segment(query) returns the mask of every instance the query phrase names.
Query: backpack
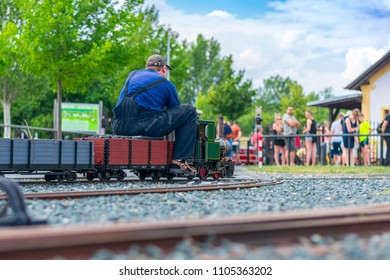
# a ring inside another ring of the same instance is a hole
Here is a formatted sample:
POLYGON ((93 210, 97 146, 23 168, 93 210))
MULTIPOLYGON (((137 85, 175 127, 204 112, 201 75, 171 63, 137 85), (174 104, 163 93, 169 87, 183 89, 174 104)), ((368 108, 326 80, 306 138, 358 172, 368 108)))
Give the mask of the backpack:
POLYGON ((384 121, 382 121, 378 126, 376 130, 378 134, 379 132, 379 134, 383 133, 382 130, 382 126, 384 121))

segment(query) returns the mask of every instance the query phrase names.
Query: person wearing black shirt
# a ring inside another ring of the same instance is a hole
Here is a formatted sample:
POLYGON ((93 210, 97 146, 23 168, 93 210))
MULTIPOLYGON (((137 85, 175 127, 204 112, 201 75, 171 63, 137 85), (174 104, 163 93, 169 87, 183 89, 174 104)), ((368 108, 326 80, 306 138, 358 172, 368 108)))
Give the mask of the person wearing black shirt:
POLYGON ((306 165, 310 165, 310 160, 312 164, 314 166, 316 163, 316 153, 317 147, 316 149, 317 138, 316 133, 317 135, 317 129, 316 122, 313 117, 313 112, 312 114, 311 110, 307 110, 305 113, 307 120, 305 129, 301 132, 308 135, 306 137, 305 135, 306 155, 306 165))
MULTIPOLYGON (((386 147, 387 149, 385 163, 386 166, 390 166, 390 136, 385 136, 384 139, 386 142, 386 147)), ((387 114, 383 122, 382 127, 382 133, 390 133, 390 114, 387 114)))

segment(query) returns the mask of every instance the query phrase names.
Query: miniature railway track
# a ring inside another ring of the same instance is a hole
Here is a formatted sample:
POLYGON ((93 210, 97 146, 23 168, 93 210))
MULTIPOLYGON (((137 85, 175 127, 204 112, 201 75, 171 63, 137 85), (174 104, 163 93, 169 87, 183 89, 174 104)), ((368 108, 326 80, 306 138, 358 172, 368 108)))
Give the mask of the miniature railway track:
POLYGON ((127 250, 130 245, 135 244, 142 246, 151 243, 160 247, 166 252, 172 249, 175 244, 184 238, 191 238, 197 242, 210 235, 217 236, 217 241, 226 238, 230 240, 254 245, 277 244, 286 244, 297 241, 299 237, 308 236, 317 233, 324 235, 329 234, 333 236, 341 235, 352 232, 364 235, 376 233, 390 230, 390 203, 366 206, 348 207, 326 210, 317 210, 309 212, 297 212, 266 214, 245 216, 198 219, 179 221, 152 222, 96 225, 64 227, 55 227, 43 226, 3 228, 0 232, 0 259, 41 259, 59 257, 74 259, 82 259, 90 257, 96 250, 103 248, 118 251, 127 250))
MULTIPOLYGON (((201 185, 184 186, 170 187, 166 187, 126 189, 125 190, 121 189, 96 190, 90 191, 81 191, 59 192, 50 192, 28 193, 24 193, 23 197, 27 199, 31 199, 35 198, 40 199, 57 199, 74 198, 93 197, 97 196, 120 195, 135 195, 149 193, 159 193, 178 192, 201 191, 210 191, 235 189, 263 187, 280 183, 280 180, 274 180, 270 181, 260 181, 262 182, 254 181, 238 182, 217 184, 201 185)), ((4 195, 0 195, 0 199, 5 199, 8 198, 4 195)))
MULTIPOLYGON (((48 185, 71 184, 77 183, 82 184, 107 184, 130 183, 139 183, 144 182, 159 183, 169 183, 192 182, 215 182, 215 180, 209 180, 191 179, 193 180, 185 179, 177 179, 173 180, 163 179, 158 180, 148 179, 143 180, 139 179, 135 179, 113 180, 104 180, 106 181, 97 180, 89 181, 85 179, 79 179, 75 181, 52 181, 48 182, 44 180, 40 179, 29 179, 29 181, 25 181, 15 180, 18 184, 22 186, 26 185, 48 185)), ((248 179, 227 178, 223 178, 217 181, 232 181, 230 180, 239 181, 247 181, 248 179)))

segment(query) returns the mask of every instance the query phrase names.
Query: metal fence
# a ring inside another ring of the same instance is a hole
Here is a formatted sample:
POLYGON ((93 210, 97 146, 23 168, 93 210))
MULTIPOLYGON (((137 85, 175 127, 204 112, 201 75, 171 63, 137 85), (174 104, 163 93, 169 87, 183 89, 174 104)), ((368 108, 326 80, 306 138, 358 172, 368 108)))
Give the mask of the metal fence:
MULTIPOLYGON (((336 136, 347 137, 348 145, 350 147, 351 136, 368 136, 369 141, 368 148, 369 152, 370 164, 378 166, 386 165, 385 159, 387 149, 384 137, 390 137, 390 134, 379 133, 363 134, 327 134, 319 133, 316 135, 309 135, 317 139, 316 146, 316 164, 329 165, 334 164, 331 157, 331 139, 336 136)), ((302 165, 306 164, 306 154, 305 137, 309 136, 305 134, 296 134, 292 135, 285 135, 282 137, 278 136, 278 139, 283 138, 286 143, 286 150, 288 150, 288 139, 294 138, 296 149, 294 160, 295 165, 302 165)), ((276 135, 263 135, 263 165, 274 165, 275 163, 274 156, 276 135)), ((257 161, 250 160, 250 154, 255 154, 257 157, 257 151, 253 146, 250 141, 243 141, 239 144, 246 147, 241 149, 241 154, 245 154, 245 160, 240 163, 247 164, 256 164, 257 161)), ((351 165, 351 158, 355 156, 358 165, 362 165, 362 158, 361 149, 359 143, 354 143, 355 149, 346 149, 343 151, 348 153, 347 156, 348 165, 351 165)), ((290 153, 287 152, 287 164, 290 164, 290 153)))
MULTIPOLYGON (((15 138, 47 138, 52 139, 56 138, 57 129, 53 128, 34 127, 30 126, 14 125, 8 125, 0 124, 0 127, 11 127, 12 129, 12 137, 15 138), (40 132, 44 132, 44 137, 43 137, 38 133, 40 132)), ((69 135, 64 136, 70 139, 74 138, 77 136, 79 137, 85 135, 85 136, 92 135, 96 135, 96 133, 94 132, 86 132, 72 131, 65 130, 61 131, 69 135)))
MULTIPOLYGON (((390 134, 381 133, 361 134, 323 134, 323 127, 320 126, 317 135, 310 135, 317 138, 317 142, 316 163, 324 165, 333 164, 330 154, 330 150, 331 138, 337 136, 348 137, 349 140, 351 136, 368 136, 369 140, 369 152, 371 165, 381 166, 386 165, 385 156, 386 158, 387 146, 384 137, 390 137, 390 134)), ((56 132, 57 130, 53 128, 46 128, 16 125, 7 126, 13 128, 13 138, 38 138, 37 136, 39 131, 44 132, 52 133, 52 137, 47 138, 55 138, 56 132)), ((274 150, 276 135, 270 134, 263 134, 263 165, 275 165, 274 156, 275 150, 274 150)), ((297 150, 294 159, 295 165, 302 165, 306 163, 305 150, 305 138, 308 134, 297 134, 293 135, 284 135, 283 137, 287 143, 287 139, 294 138, 297 150)), ((257 160, 251 160, 251 155, 257 156, 257 152, 249 141, 240 141, 240 146, 243 146, 239 152, 245 154, 245 160, 240 162, 248 165, 257 163, 257 160)), ((349 164, 351 157, 356 156, 358 165, 361 165, 362 159, 359 144, 351 156, 351 150, 347 149, 349 164)), ((97 133, 80 132, 76 131, 62 131, 71 139, 76 137, 92 135, 97 133)), ((287 163, 290 163, 290 153, 287 153, 287 163)), ((378 124, 372 124, 371 127, 376 129, 378 124)), ((0 124, 0 127, 5 127, 8 125, 0 124)))
MULTIPOLYGON (((327 134, 319 134, 315 135, 310 135, 314 138, 317 138, 316 147, 316 162, 323 165, 329 164, 333 164, 332 159, 330 154, 332 142, 331 143, 331 138, 337 136, 345 137, 347 141, 347 146, 351 147, 351 136, 368 136, 369 141, 368 148, 369 150, 370 164, 375 165, 384 165, 384 157, 386 148, 384 138, 381 136, 390 136, 390 134, 335 134, 331 135, 327 134)), ((286 142, 288 138, 294 138, 296 145, 296 157, 294 161, 297 165, 306 163, 306 154, 305 137, 309 135, 298 134, 294 135, 285 136, 286 142)), ((274 151, 275 135, 267 135, 262 137, 265 139, 263 148, 267 164, 274 164, 274 151)), ((351 163, 351 158, 353 157, 357 158, 358 165, 362 164, 361 148, 358 142, 354 142, 354 149, 343 149, 343 152, 347 152, 347 162, 349 166, 351 163)), ((290 158, 288 158, 286 162, 290 162, 290 158)), ((290 157, 290 152, 286 154, 290 157)), ((287 149, 288 151, 288 145, 286 145, 287 149)))
MULTIPOLYGON (((386 155, 387 147, 384 137, 390 137, 390 134, 377 133, 377 129, 381 122, 370 122, 370 126, 373 132, 369 134, 325 134, 325 127, 324 123, 319 123, 317 127, 317 135, 309 135, 316 138, 316 164, 326 165, 330 164, 334 164, 330 153, 332 146, 331 139, 336 136, 347 137, 346 141, 351 141, 351 136, 368 136, 369 142, 368 148, 370 165, 386 165, 386 155)), ((263 165, 274 165, 275 163, 274 157, 276 136, 272 132, 272 127, 271 125, 264 128, 262 153, 263 155, 263 165)), ((288 139, 294 138, 296 146, 296 153, 294 159, 294 164, 298 165, 302 165, 306 164, 306 148, 305 137, 309 136, 305 134, 295 134, 281 137, 285 140, 287 148, 288 139)), ((243 164, 257 164, 257 151, 251 143, 250 141, 241 141, 239 145, 246 147, 241 149, 240 153, 243 159, 241 161, 240 157, 235 154, 233 160, 237 161, 238 159, 243 164)), ((351 158, 355 158, 357 165, 362 165, 362 156, 359 141, 354 149, 342 149, 347 160, 346 164, 351 166, 351 158)), ((290 153, 287 153, 287 163, 290 164, 290 153)), ((279 154, 279 158, 281 161, 281 157, 279 154)), ((341 145, 343 148, 343 143, 341 145)))

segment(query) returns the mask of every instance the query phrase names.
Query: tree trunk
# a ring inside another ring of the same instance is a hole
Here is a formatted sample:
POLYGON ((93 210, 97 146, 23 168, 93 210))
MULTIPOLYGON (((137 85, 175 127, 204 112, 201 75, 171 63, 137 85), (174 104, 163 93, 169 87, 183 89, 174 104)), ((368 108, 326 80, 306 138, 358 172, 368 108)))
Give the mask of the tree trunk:
MULTIPOLYGON (((3 112, 4 124, 7 125, 11 125, 11 103, 7 102, 3 100, 2 102, 3 108, 3 112)), ((11 127, 4 127, 4 138, 11 138, 11 127)))
POLYGON ((62 115, 61 111, 62 97, 62 82, 60 78, 59 78, 57 82, 57 99, 58 103, 57 108, 57 136, 56 138, 60 140, 62 139, 62 115))

